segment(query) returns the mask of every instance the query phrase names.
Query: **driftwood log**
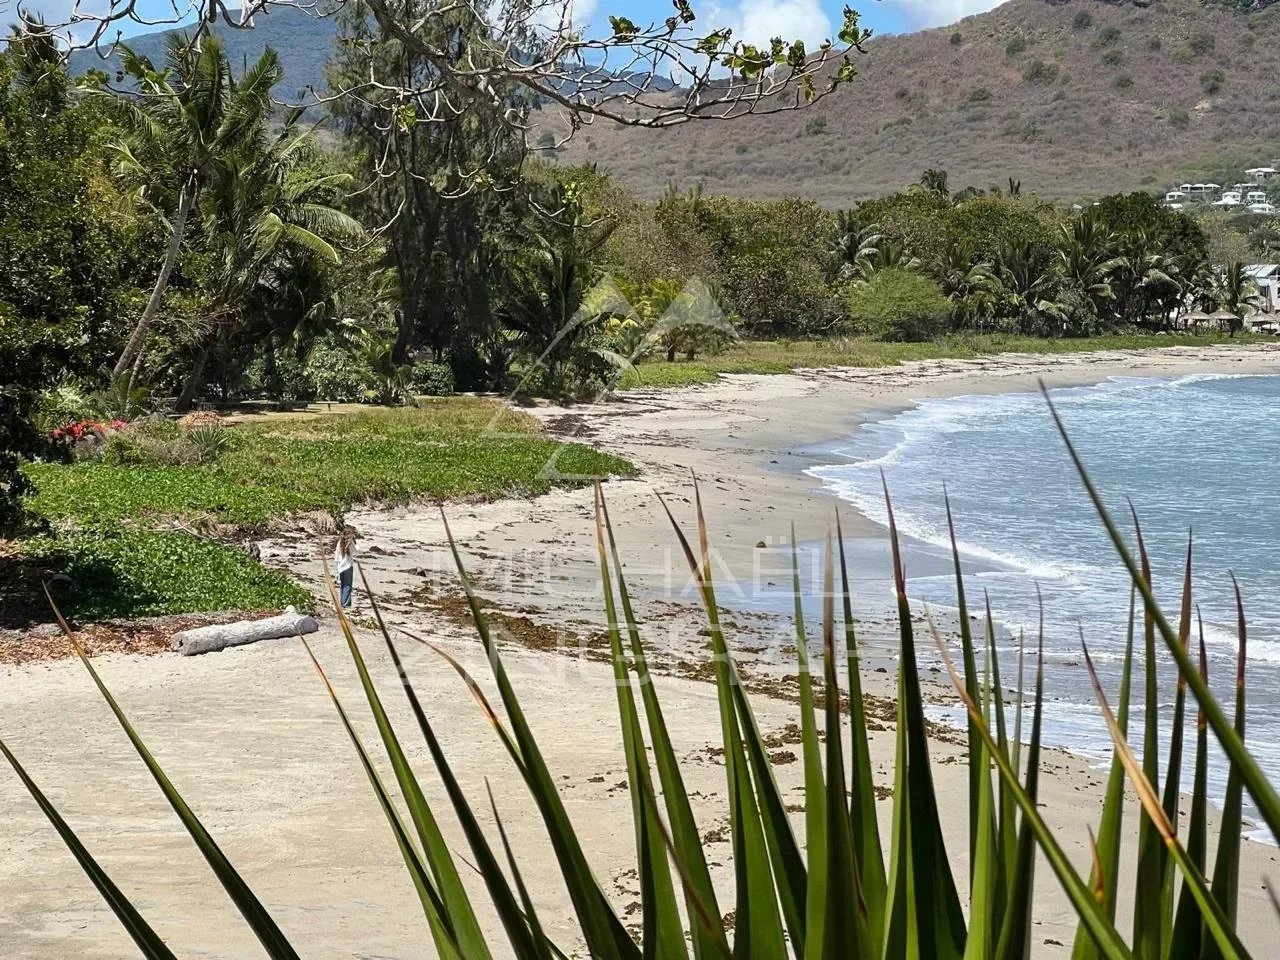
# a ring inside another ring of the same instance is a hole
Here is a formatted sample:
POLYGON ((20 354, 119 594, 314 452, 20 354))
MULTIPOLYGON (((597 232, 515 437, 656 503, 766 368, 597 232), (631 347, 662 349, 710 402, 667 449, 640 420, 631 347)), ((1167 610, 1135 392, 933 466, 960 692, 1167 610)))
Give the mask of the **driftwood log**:
POLYGON ((298 613, 294 607, 288 606, 283 614, 266 619, 254 621, 241 621, 225 624, 207 626, 181 631, 172 635, 170 649, 188 656, 221 650, 228 647, 246 644, 262 640, 290 637, 315 632, 319 626, 312 615, 298 613))

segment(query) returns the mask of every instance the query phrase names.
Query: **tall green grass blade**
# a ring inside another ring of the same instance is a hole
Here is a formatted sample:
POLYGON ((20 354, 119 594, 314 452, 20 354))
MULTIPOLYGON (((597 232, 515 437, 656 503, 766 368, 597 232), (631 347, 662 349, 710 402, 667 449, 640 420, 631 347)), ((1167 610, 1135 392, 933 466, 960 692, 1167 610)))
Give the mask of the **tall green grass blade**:
MULTIPOLYGON (((995 921, 998 911, 997 897, 998 853, 996 846, 995 803, 991 780, 991 759, 983 742, 974 730, 978 745, 976 751, 970 755, 970 769, 983 775, 977 784, 977 799, 975 823, 977 832, 973 839, 971 871, 970 923, 963 960, 989 960, 993 957, 998 933, 995 921)), ((987 666, 979 700, 984 715, 990 708, 990 651, 985 654, 987 666)), ((967 691, 969 676, 965 676, 967 691)))
POLYGON ((1163 614, 1149 584, 1143 577, 1117 526, 1103 502, 1048 395, 1048 389, 1041 386, 1058 430, 1086 490, 1116 550, 1143 598, 1145 608, 1154 621, 1164 643, 1171 653, 1181 675, 1205 713, 1208 724, 1232 764, 1238 768, 1243 787, 1249 791, 1263 819, 1274 835, 1280 836, 1280 796, 1246 746, 1242 737, 1236 732, 1223 709, 1199 675, 1198 669, 1178 643, 1176 634, 1163 614))
POLYGON ((397 845, 418 894, 435 943, 441 957, 447 960, 467 960, 453 933, 447 910, 401 819, 387 790, 371 761, 333 687, 309 644, 303 639, 303 646, 322 681, 354 748, 396 840, 397 845))
MULTIPOLYGON (((661 500, 696 582, 708 619, 724 745, 736 887, 734 957, 739 959, 783 957, 786 951, 779 891, 774 882, 774 867, 748 765, 747 733, 742 730, 738 699, 743 696, 739 680, 735 674, 720 620, 711 578, 711 559, 704 526, 699 519, 699 555, 696 556, 666 503, 661 500)), ((802 922, 804 898, 790 898, 793 918, 802 922)))
POLYGON ((45 588, 59 626, 149 772, 215 875, 272 960, 298 960, 297 954, 262 903, 245 882, 170 780, 136 731, 92 664, 86 653, 45 588))
POLYGON ((616 573, 620 602, 626 622, 633 669, 641 694, 655 766, 658 773, 670 826, 670 843, 685 894, 687 915, 700 921, 691 924, 690 934, 696 960, 723 958, 727 940, 704 850, 680 769, 650 671, 634 613, 604 495, 599 500, 613 566, 616 573))
MULTIPOLYGON (((1229 765, 1227 782, 1224 797, 1218 845, 1213 873, 1212 893, 1224 914, 1233 924, 1237 917, 1239 902, 1239 880, 1244 776, 1241 767, 1233 761, 1229 765)), ((1237 636, 1238 640, 1234 732, 1243 743, 1246 730, 1246 705, 1247 629, 1243 603, 1238 584, 1232 574, 1237 617, 1237 636)), ((1223 960, 1214 943, 1205 942, 1203 952, 1204 960, 1223 960)))
MULTIPOLYGON (((1182 790, 1181 778, 1182 774, 1184 739, 1183 729, 1186 711, 1186 684, 1179 674, 1177 679, 1171 733, 1166 762, 1166 778, 1163 796, 1163 805, 1166 815, 1176 830, 1182 790)), ((1192 607, 1192 535, 1188 535, 1180 609, 1178 639, 1184 650, 1190 650, 1192 607)), ((1166 944, 1166 955, 1172 947, 1174 908, 1175 867, 1171 860, 1166 859, 1165 876, 1161 893, 1162 943, 1166 944)))
MULTIPOLYGON (((1018 834, 1015 867, 1007 886, 1009 902, 1003 916, 996 957, 1002 960, 1029 960, 1031 953, 1031 932, 1036 843, 1034 833, 1024 817, 1018 834)), ((1027 748, 1027 764, 1023 793, 1034 803, 1038 802, 1044 690, 1044 647, 1043 616, 1041 616, 1036 661, 1036 676, 1031 731, 1027 748)))
MULTIPOLYGON (((1192 801, 1187 832, 1186 854, 1197 870, 1204 873, 1207 852, 1208 761, 1207 727, 1202 709, 1197 713, 1196 744, 1192 790, 1192 801)), ((1170 960, 1198 960, 1202 951, 1202 918, 1194 897, 1184 883, 1177 905, 1169 956, 1170 960)), ((1204 638, 1203 621, 1197 606, 1200 664, 1202 674, 1208 682, 1208 664, 1204 638)))
MULTIPOLYGON (((962 653, 962 662, 966 689, 972 699, 978 700, 978 681, 971 622, 968 607, 958 544, 950 502, 944 486, 944 502, 956 584, 957 606, 962 653)), ((969 840, 971 881, 976 863, 976 846, 980 822, 978 809, 984 782, 990 790, 990 772, 972 761, 969 766, 969 840)), ((980 736, 970 723, 967 731, 968 753, 971 758, 979 756, 980 736)))
MULTIPOLYGON (((801 955, 810 960, 820 960, 824 956, 825 918, 829 905, 827 891, 828 867, 826 782, 824 778, 812 687, 812 673, 804 618, 795 527, 791 527, 792 584, 798 666, 798 690, 805 791, 805 831, 808 838, 805 920, 801 955)), ((845 802, 842 795, 839 805, 829 815, 843 819, 845 802)), ((825 561, 828 571, 831 565, 831 543, 828 537, 825 561)), ((828 595, 824 594, 824 638, 827 629, 826 614, 828 595)), ((825 690, 825 698, 838 697, 838 690, 825 690)), ((793 942, 799 954, 801 944, 797 944, 793 934, 793 942)), ((843 777, 843 760, 839 774, 843 777)), ((851 909, 846 902, 844 910, 851 909)))
POLYGON ((886 876, 876 808, 876 796, 871 764, 869 738, 860 672, 861 668, 841 522, 837 511, 836 525, 840 564, 842 607, 849 689, 849 719, 851 766, 851 784, 849 814, 860 889, 872 941, 877 944, 883 943, 886 893, 886 876))
MULTIPOLYGON (((1099 955, 1107 960, 1129 960, 1133 955, 1110 920, 1106 918, 1092 892, 1078 874, 1040 814, 1035 801, 1027 795, 1007 755, 999 752, 997 740, 990 731, 987 716, 977 702, 970 699, 940 633, 933 627, 934 643, 954 688, 961 699, 1002 779, 1011 784, 1015 798, 1045 857, 1053 870, 1076 913, 1082 918, 1088 931, 1099 947, 1099 955)), ((886 952, 885 960, 898 957, 886 952)))
MULTIPOLYGON (((997 825, 997 858, 995 883, 997 888, 995 925, 998 933, 1002 925, 1003 913, 1011 894, 1010 885, 1017 871, 1017 805, 1011 787, 1002 780, 997 785, 996 803, 997 825)), ((989 596, 984 593, 984 638, 991 675, 991 709, 996 727, 997 744, 1002 755, 1009 758, 1014 770, 1020 769, 1017 762, 1013 760, 1007 732, 1003 689, 995 631, 995 623, 989 596)))
POLYGON ((471 613, 511 727, 511 738, 506 742, 542 817, 589 951, 594 955, 625 958, 639 958, 641 953, 613 911, 591 869, 506 671, 446 518, 444 524, 448 542, 471 613))
MULTIPOLYGON (((825 900, 818 910, 810 912, 810 923, 819 925, 822 933, 820 938, 812 925, 809 929, 806 944, 809 956, 821 960, 841 960, 850 955, 869 958, 877 956, 882 941, 871 925, 869 911, 861 892, 851 819, 845 815, 846 787, 839 701, 840 691, 835 651, 834 562, 831 540, 829 536, 824 561, 822 646, 825 693, 826 763, 825 804, 827 815, 822 824, 825 834, 808 833, 810 892, 811 905, 819 880, 813 856, 814 849, 823 848, 821 887, 825 900), (823 948, 818 953, 812 946, 816 941, 823 948)), ((867 804, 874 804, 874 795, 855 799, 867 804)))
POLYGON ((469 897, 461 881, 448 846, 409 762, 370 675, 362 652, 341 605, 326 563, 325 572, 334 611, 402 796, 406 804, 442 904, 452 936, 466 960, 489 960, 491 954, 482 934, 469 897))
POLYGON ((1195 866, 1178 840, 1172 824, 1166 816, 1155 784, 1147 778, 1143 769, 1120 731, 1097 676, 1090 654, 1085 645, 1084 656, 1096 698, 1101 708, 1114 744, 1120 753, 1130 780, 1143 807, 1203 913, 1207 932, 1216 942, 1225 960, 1245 960, 1249 955, 1209 890, 1208 884, 1203 875, 1195 866))
POLYGON ((628 784, 636 837, 638 878, 640 882, 642 917, 642 947, 646 960, 687 958, 688 954, 665 849, 660 833, 652 821, 657 809, 649 765, 622 639, 605 536, 601 489, 598 482, 595 487, 595 502, 597 547, 607 621, 615 689, 621 727, 628 784))
MULTIPOLYGON (((478 872, 485 882, 491 901, 502 923, 513 950, 518 958, 540 956, 545 945, 539 943, 530 928, 537 925, 536 918, 526 918, 504 877, 501 868, 457 779, 411 682, 398 650, 383 619, 375 594, 371 589, 362 568, 358 569, 381 636, 398 675, 400 682, 456 816, 475 858, 478 872)), ((427 645, 425 641, 406 633, 410 638, 427 645)))
POLYGON ((528 952, 517 952, 518 956, 532 960, 552 960, 553 953, 549 946, 550 942, 543 931, 536 910, 521 873, 496 804, 490 784, 486 778, 486 790, 494 820, 507 860, 509 868, 523 906, 523 913, 529 925, 530 945, 528 952))
MULTIPOLYGON (((1090 879, 1095 889, 1101 892, 1103 908, 1108 919, 1114 923, 1116 909, 1123 830, 1123 814, 1125 794, 1125 771, 1117 750, 1113 752, 1113 759, 1106 787, 1103 809, 1095 846, 1095 869, 1090 879)), ((1136 590, 1131 588, 1127 634, 1118 703, 1118 725, 1122 734, 1127 736, 1132 676, 1136 610, 1136 590)), ((1073 945, 1072 960, 1097 960, 1099 953, 1095 943, 1081 922, 1073 945)))
MULTIPOLYGON (((1165 918, 1164 913, 1167 854, 1165 845, 1145 803, 1140 809, 1133 928, 1133 946, 1138 960, 1163 960, 1165 918)), ((1152 784, 1159 782, 1158 723, 1159 690, 1156 649, 1156 624, 1149 606, 1143 611, 1145 678, 1143 711, 1144 727, 1142 754, 1143 777, 1152 784)), ((1133 518, 1140 561, 1140 574, 1145 585, 1151 585, 1151 566, 1136 513, 1133 518)))
MULTIPOLYGON (((896 524, 886 484, 885 492, 900 631, 899 732, 900 742, 899 779, 904 781, 905 795, 895 795, 895 818, 901 805, 906 805, 905 829, 895 830, 896 853, 895 866, 901 875, 890 883, 889 929, 891 937, 905 925, 922 956, 939 960, 957 960, 963 955, 966 936, 966 925, 953 878, 939 818, 939 802, 934 787, 909 601, 896 524)), ((885 955, 895 956, 890 942, 885 955)))
POLYGON ((127 932, 146 960, 176 960, 176 957, 102 868, 30 776, 6 744, 0 739, 0 750, 30 794, 78 863, 127 932))

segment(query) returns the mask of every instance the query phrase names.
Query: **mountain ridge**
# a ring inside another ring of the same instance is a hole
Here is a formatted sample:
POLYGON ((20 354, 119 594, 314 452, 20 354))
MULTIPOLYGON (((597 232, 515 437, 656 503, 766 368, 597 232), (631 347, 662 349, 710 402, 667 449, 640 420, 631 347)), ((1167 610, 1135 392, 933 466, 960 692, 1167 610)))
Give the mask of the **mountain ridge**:
MULTIPOLYGON (((1280 7, 1270 0, 1013 0, 949 26, 874 38, 856 62, 861 74, 851 85, 807 109, 765 118, 694 122, 663 131, 639 130, 599 121, 584 127, 566 147, 552 154, 561 163, 597 162, 643 196, 658 197, 670 182, 685 188, 701 181, 709 192, 764 198, 798 194, 837 208, 900 188, 928 168, 947 169, 952 187, 1005 185, 1011 177, 1045 198, 1078 200, 1135 188, 1156 192, 1180 182, 1228 182, 1245 168, 1268 164, 1280 151, 1280 7)), ((336 37, 336 23, 290 7, 261 16, 253 31, 220 30, 233 62, 250 61, 266 46, 275 47, 286 70, 277 95, 286 100, 324 86, 324 64, 336 37)), ((564 132, 563 120, 551 109, 535 113, 530 143, 551 143, 564 132)), ((132 48, 156 60, 163 58, 165 32, 133 37, 132 48)), ((72 69, 115 69, 90 50, 73 56, 72 69)))
POLYGON ((946 27, 874 38, 856 62, 861 74, 852 84, 810 108, 773 117, 687 124, 657 133, 596 124, 584 130, 558 156, 562 163, 597 162, 646 196, 657 196, 672 182, 683 188, 701 180, 708 191, 764 198, 798 194, 841 207, 913 183, 926 168, 947 169, 952 187, 1004 185, 1011 177, 1045 198, 1073 200, 1138 189, 1156 192, 1183 181, 1231 182, 1225 178, 1280 155, 1280 6, 1245 12, 1230 4, 1207 5, 1195 0, 1014 0, 946 27))

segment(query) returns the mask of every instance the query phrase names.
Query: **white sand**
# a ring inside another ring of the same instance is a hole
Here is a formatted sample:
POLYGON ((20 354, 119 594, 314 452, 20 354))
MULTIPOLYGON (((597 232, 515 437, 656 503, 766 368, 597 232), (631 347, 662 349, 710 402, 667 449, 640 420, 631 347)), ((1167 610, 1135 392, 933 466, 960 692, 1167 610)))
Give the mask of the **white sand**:
MULTIPOLYGON (((321 685, 296 641, 271 641, 202 658, 104 656, 97 665, 177 784, 307 958, 432 957, 425 923, 384 821, 321 685)), ((801 474, 804 446, 845 434, 860 418, 925 396, 1030 389, 1041 375, 1054 384, 1090 382, 1112 375, 1280 371, 1280 349, 1247 348, 922 363, 884 370, 729 378, 716 386, 624 398, 603 407, 537 411, 560 427, 569 413, 582 418, 583 440, 623 454, 642 467, 641 480, 609 483, 607 492, 628 572, 655 644, 674 666, 697 660, 704 642, 683 596, 682 562, 654 494, 663 493, 683 523, 691 522, 689 470, 699 475, 715 548, 727 570, 749 583, 755 565, 779 553, 755 547, 787 541, 792 520, 802 540, 825 533, 835 505, 801 474)), ((76 661, 0 671, 0 732, 111 873, 181 956, 234 959, 261 955, 76 661)), ((611 682, 605 665, 580 651, 540 652, 509 644, 505 656, 591 858, 621 912, 637 900, 630 873, 634 851, 611 682)), ((598 628, 599 606, 590 492, 580 489, 526 501, 451 506, 448 514, 472 570, 495 606, 584 636, 598 628)), ((14 776, 0 774, 0 956, 8 958, 112 958, 135 955, 129 941, 14 776)), ((415 649, 409 658, 412 675, 469 795, 481 806, 488 777, 537 899, 561 944, 574 946, 568 905, 539 822, 500 746, 456 676, 431 654, 415 649)), ((387 603, 389 618, 441 640, 489 687, 487 667, 466 629, 405 594, 426 584, 433 596, 455 592, 436 510, 357 511, 366 571, 387 603)), ((659 687, 704 832, 723 825, 723 768, 707 750, 719 737, 713 689, 705 682, 671 677, 659 687)), ((1087 827, 1097 822, 1102 773, 1067 755, 1045 757, 1044 813, 1083 868, 1087 827)), ((1279 940, 1261 877, 1279 871, 1274 848, 1246 843, 1242 926, 1258 957, 1279 940)), ((1068 956, 1075 921, 1044 864, 1037 875, 1036 956, 1068 956)), ((342 643, 326 624, 316 648, 371 748, 377 741, 342 643)), ((958 763, 935 768, 947 830, 962 878, 967 773, 958 763)), ((367 631, 365 648, 425 781, 430 767, 385 656, 367 631)), ((784 657, 773 622, 735 612, 735 636, 767 672, 784 657)), ((266 560, 318 578, 313 544, 286 539, 267 548, 266 560)), ((760 695, 755 704, 764 730, 780 730, 796 716, 793 704, 760 695)), ((892 733, 872 736, 880 781, 888 786, 892 733)), ((799 803, 799 763, 775 766, 781 784, 799 803)), ((871 692, 887 694, 891 675, 870 673, 871 692)), ((847 514, 846 532, 873 533, 870 523, 847 514)), ((885 627, 872 618, 867 642, 884 643, 885 627)), ((439 790, 431 787, 444 822, 451 821, 439 790)), ((940 742, 938 759, 956 755, 958 747, 940 742)), ((715 841, 716 862, 728 860, 727 844, 715 841)))

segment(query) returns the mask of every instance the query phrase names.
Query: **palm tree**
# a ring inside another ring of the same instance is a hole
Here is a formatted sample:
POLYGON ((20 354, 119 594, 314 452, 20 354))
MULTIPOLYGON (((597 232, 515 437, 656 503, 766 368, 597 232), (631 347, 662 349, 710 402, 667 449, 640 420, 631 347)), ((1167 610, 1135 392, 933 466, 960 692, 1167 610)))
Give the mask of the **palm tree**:
MULTIPOLYGON (((363 232, 361 225, 333 204, 352 180, 346 173, 320 173, 313 168, 314 142, 310 132, 296 129, 297 113, 292 114, 273 140, 256 153, 246 149, 219 165, 202 194, 200 210, 210 269, 206 285, 212 293, 214 315, 224 318, 224 334, 231 321, 241 320, 255 306, 269 306, 273 322, 257 325, 267 341, 268 365, 272 363, 275 346, 293 335, 327 305, 323 274, 341 261, 336 243, 357 239, 363 232)), ((178 402, 180 410, 189 405, 201 383, 214 338, 208 338, 200 349, 178 402)))
MULTIPOLYGON (((591 303, 592 285, 597 275, 594 260, 615 226, 612 222, 596 222, 585 219, 575 203, 560 196, 547 208, 573 211, 570 222, 545 224, 544 228, 522 238, 519 249, 511 251, 510 265, 498 315, 504 326, 518 334, 521 347, 531 358, 531 375, 544 372, 553 387, 560 387, 569 362, 583 358, 582 343, 595 327, 595 322, 613 311, 609 305, 591 303)), ((561 189, 550 192, 562 196, 561 189)))
POLYGON ((1139 324, 1146 322, 1154 307, 1159 310, 1159 327, 1166 327, 1169 310, 1183 294, 1183 286, 1177 278, 1178 263, 1160 251, 1159 246, 1147 232, 1139 230, 1117 238, 1115 264, 1110 273, 1110 281, 1121 318, 1139 324))
POLYGON ((121 56, 125 72, 138 87, 135 96, 109 96, 112 115, 126 133, 115 146, 121 173, 138 184, 139 196, 166 215, 172 209, 166 253, 146 306, 114 368, 114 377, 136 368, 179 255, 187 231, 189 218, 201 192, 226 165, 243 152, 260 148, 271 107, 268 93, 283 75, 275 52, 268 48, 237 82, 218 37, 169 35, 165 70, 157 70, 150 60, 122 45, 121 56))
POLYGON ((1022 333, 1048 333, 1046 319, 1053 318, 1064 328, 1068 318, 1060 300, 1060 280, 1052 265, 1032 241, 1011 241, 1005 245, 1000 254, 996 275, 999 285, 999 300, 1002 311, 1012 314, 1022 333))
POLYGON ((1234 318, 1229 325, 1230 335, 1234 336, 1243 326, 1243 318, 1250 309, 1257 306, 1261 299, 1256 282, 1248 273, 1245 265, 1237 261, 1227 265, 1218 276, 1213 288, 1213 293, 1219 308, 1231 314, 1234 318))
POLYGON ((1120 259, 1112 255, 1112 236, 1101 228, 1093 217, 1085 215, 1071 223, 1062 225, 1058 246, 1055 251, 1055 267, 1064 284, 1075 291, 1091 309, 1095 317, 1101 317, 1105 306, 1113 299, 1114 293, 1110 280, 1112 273, 1123 264, 1120 259))
POLYGON ((836 236, 827 251, 827 274, 834 280, 844 282, 867 279, 874 271, 880 252, 879 245, 885 238, 877 224, 861 224, 856 218, 852 211, 841 211, 838 215, 836 236))
POLYGON ((993 264, 980 260, 970 243, 956 243, 946 246, 929 271, 941 290, 953 303, 953 318, 957 325, 972 323, 980 327, 983 319, 989 317, 996 307, 999 284, 993 272, 993 264))
POLYGON ((924 171, 919 180, 919 187, 927 192, 934 193, 947 200, 951 200, 947 170, 930 168, 924 171))
POLYGON ((904 240, 898 239, 889 239, 881 242, 877 255, 873 260, 873 268, 872 272, 887 269, 897 269, 909 271, 919 271, 923 266, 922 260, 912 253, 904 240))

